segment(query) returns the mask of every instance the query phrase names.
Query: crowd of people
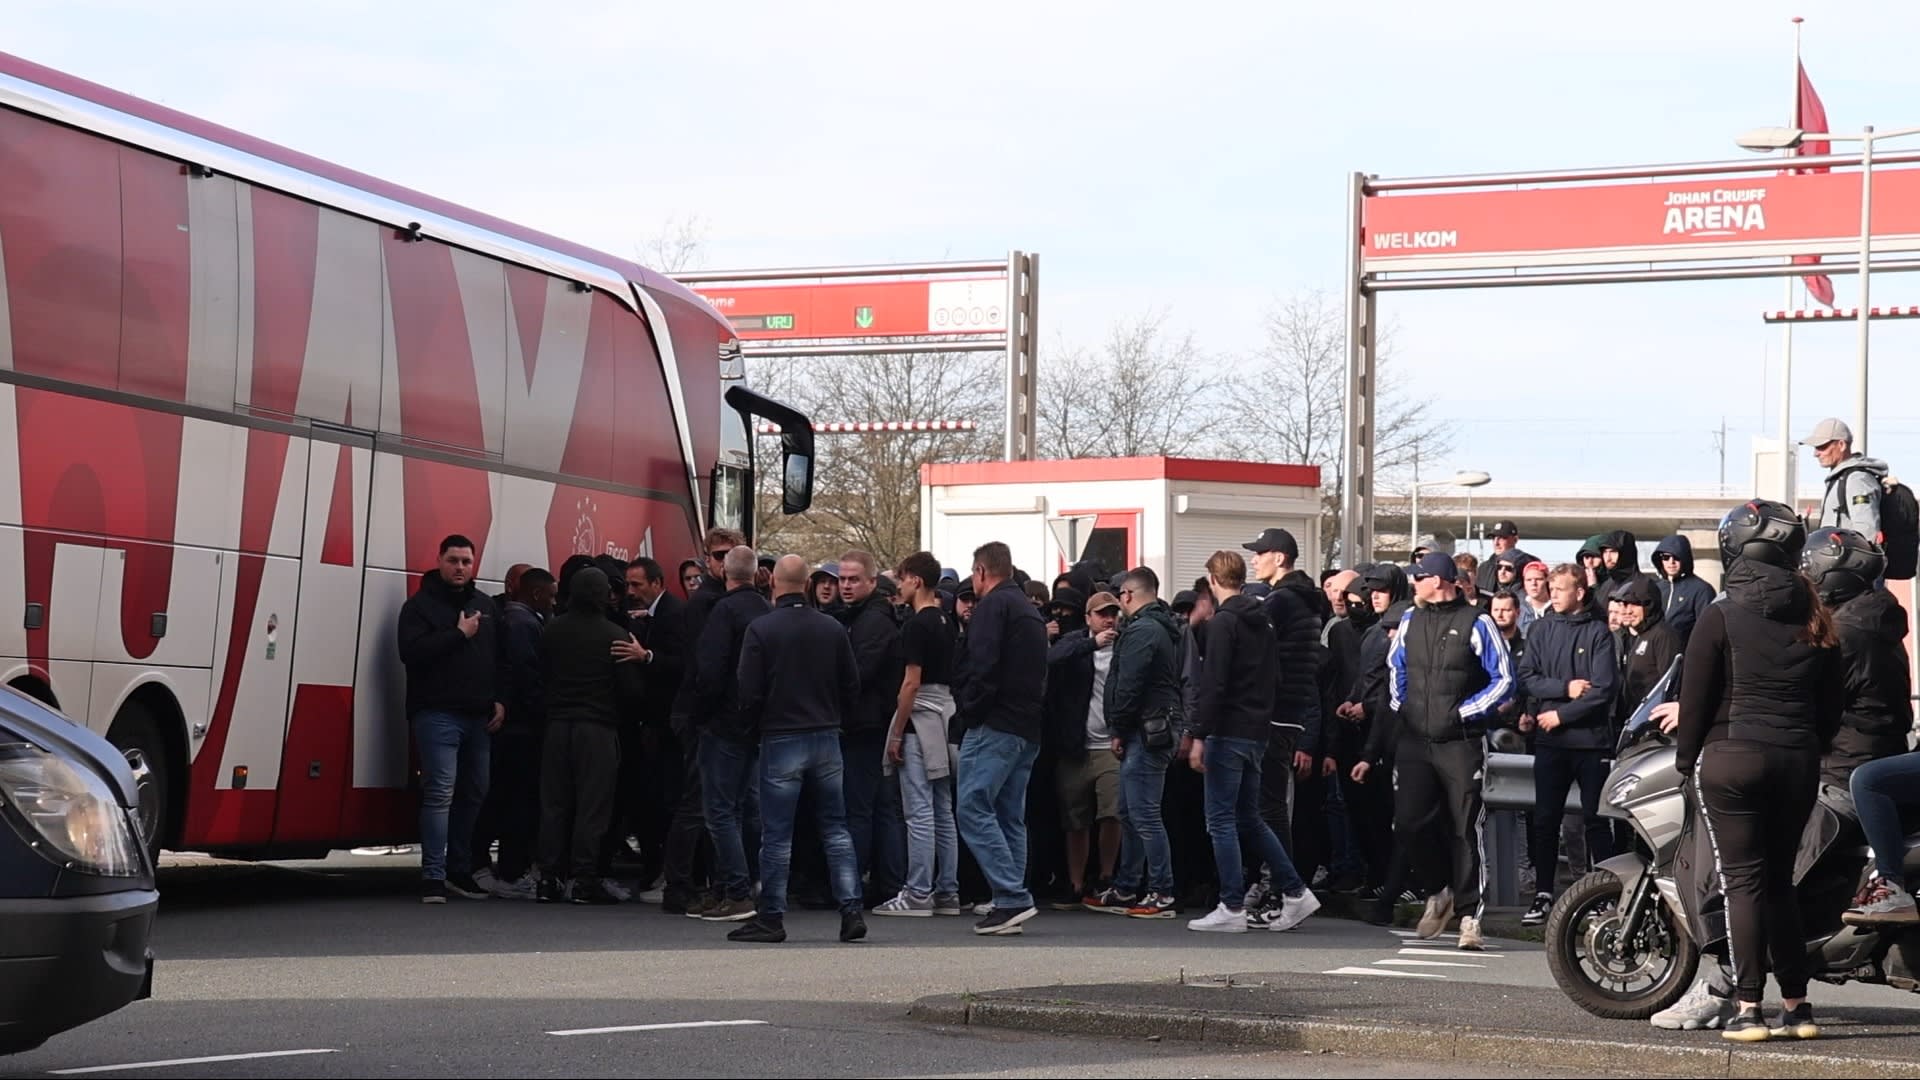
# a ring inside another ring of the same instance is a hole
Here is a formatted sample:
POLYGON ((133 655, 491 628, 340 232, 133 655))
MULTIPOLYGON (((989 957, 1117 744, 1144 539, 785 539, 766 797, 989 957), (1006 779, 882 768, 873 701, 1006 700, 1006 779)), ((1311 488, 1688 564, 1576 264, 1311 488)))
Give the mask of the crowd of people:
POLYGON ((1809 441, 1833 473, 1813 533, 1785 506, 1748 502, 1721 525, 1725 597, 1697 576, 1686 537, 1661 540, 1644 570, 1631 532, 1595 535, 1572 562, 1552 566, 1521 551, 1514 522, 1496 523, 1490 560, 1423 547, 1410 558, 1308 575, 1295 536, 1277 527, 1211 557, 1189 589, 1163 583, 1152 569, 1075 565, 1045 584, 1015 567, 1005 543, 980 546, 963 573, 920 551, 887 568, 859 549, 824 563, 755 553, 739 533, 716 528, 672 579, 654 560, 575 556, 557 571, 513 566, 498 598, 476 589, 473 542, 453 535, 400 616, 398 637, 422 774, 423 899, 502 897, 596 905, 633 899, 622 877, 667 913, 735 924, 733 941, 783 942, 788 904, 839 910, 843 942, 865 937, 867 917, 971 916, 980 935, 1017 935, 1042 906, 1163 920, 1188 911, 1195 932, 1288 931, 1313 914, 1327 891, 1353 892, 1385 919, 1395 903, 1426 901, 1417 933, 1434 939, 1459 916, 1458 948, 1480 949, 1489 870, 1481 787, 1490 735, 1503 732, 1533 754, 1536 801, 1519 870, 1534 899, 1525 922, 1546 920, 1563 869, 1604 860, 1623 838, 1598 809, 1619 726, 1663 678, 1679 688, 1659 714, 1700 789, 1735 927, 1727 973, 1711 972, 1681 1006, 1686 1026, 1748 1031, 1768 945, 1790 1010, 1804 1008, 1805 980, 1779 952, 1796 933, 1780 884, 1818 781, 1855 789, 1880 865, 1849 919, 1920 920, 1899 876, 1898 803, 1913 800, 1906 618, 1883 589, 1893 524, 1880 519, 1886 466, 1853 454, 1844 425, 1824 420, 1809 441))

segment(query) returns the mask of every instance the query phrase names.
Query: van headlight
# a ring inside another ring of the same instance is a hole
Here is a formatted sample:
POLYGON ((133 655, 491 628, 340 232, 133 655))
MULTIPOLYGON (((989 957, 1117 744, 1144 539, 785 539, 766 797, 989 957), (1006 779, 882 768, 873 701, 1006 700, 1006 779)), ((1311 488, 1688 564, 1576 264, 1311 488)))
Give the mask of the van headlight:
POLYGON ((1607 794, 1607 802, 1615 808, 1624 809, 1632 798, 1641 780, 1639 775, 1628 775, 1614 785, 1607 794))
POLYGON ((77 768, 66 760, 27 743, 0 743, 0 816, 6 816, 23 838, 49 860, 92 874, 120 877, 138 876, 144 869, 133 827, 108 784, 90 770, 77 768))

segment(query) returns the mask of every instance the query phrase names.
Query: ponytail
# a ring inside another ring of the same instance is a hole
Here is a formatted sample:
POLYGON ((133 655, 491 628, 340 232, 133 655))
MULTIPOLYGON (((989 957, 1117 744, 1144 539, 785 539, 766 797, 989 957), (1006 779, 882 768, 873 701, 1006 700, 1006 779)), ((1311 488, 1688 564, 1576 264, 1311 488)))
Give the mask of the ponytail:
POLYGON ((1796 636, 1796 640, 1819 648, 1838 648, 1839 641, 1831 610, 1821 599, 1811 579, 1804 572, 1796 575, 1800 586, 1805 590, 1809 600, 1808 615, 1805 624, 1796 636))

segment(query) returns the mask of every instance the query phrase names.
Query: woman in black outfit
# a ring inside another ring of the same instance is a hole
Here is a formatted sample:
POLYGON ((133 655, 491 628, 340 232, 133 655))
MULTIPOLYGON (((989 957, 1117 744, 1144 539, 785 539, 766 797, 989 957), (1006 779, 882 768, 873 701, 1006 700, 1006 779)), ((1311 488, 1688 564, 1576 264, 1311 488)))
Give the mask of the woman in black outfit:
POLYGON ((1774 1034, 1807 1039, 1819 1035, 1806 995, 1809 976, 1801 917, 1792 881, 1797 846, 1816 799, 1821 757, 1839 727, 1845 677, 1832 618, 1808 580, 1796 571, 1807 538, 1804 526, 1791 507, 1755 500, 1732 510, 1719 525, 1719 542, 1726 570, 1725 597, 1702 614, 1687 647, 1677 740, 1680 770, 1692 776, 1718 864, 1739 1007, 1722 1034, 1735 1041, 1761 1041, 1774 1034), (1781 1027, 1770 1034, 1760 1009, 1769 959, 1784 1002, 1781 1027))

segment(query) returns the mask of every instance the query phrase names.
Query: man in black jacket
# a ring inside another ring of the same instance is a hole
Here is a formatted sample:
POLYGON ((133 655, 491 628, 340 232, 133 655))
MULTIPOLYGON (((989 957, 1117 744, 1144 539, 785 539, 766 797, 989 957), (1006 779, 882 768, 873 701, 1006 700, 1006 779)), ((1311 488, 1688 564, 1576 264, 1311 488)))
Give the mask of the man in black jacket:
MULTIPOLYGON (((1298 543, 1286 529, 1269 528, 1245 546, 1253 555, 1254 578, 1268 586, 1263 606, 1276 634, 1279 689, 1275 699, 1274 731, 1266 746, 1267 758, 1262 767, 1261 814, 1288 852, 1294 851, 1292 822, 1296 780, 1306 778, 1318 763, 1321 700, 1320 677, 1331 662, 1320 640, 1322 626, 1331 616, 1331 604, 1316 583, 1296 566, 1298 543)), ((1247 899, 1263 923, 1279 915, 1270 884, 1263 876, 1247 899)))
POLYGON ((1220 883, 1219 904, 1211 914, 1188 922, 1190 931, 1243 933, 1249 930, 1241 838, 1248 840, 1255 861, 1270 868, 1275 888, 1283 894, 1282 912, 1264 927, 1276 931, 1291 929, 1320 906, 1299 877, 1283 845, 1258 812, 1262 765, 1268 740, 1274 737, 1273 717, 1280 684, 1277 675, 1279 644, 1260 601, 1243 594, 1246 583, 1244 559, 1233 551, 1218 551, 1208 560, 1209 586, 1221 606, 1207 623, 1198 710, 1185 751, 1191 767, 1204 774, 1206 817, 1220 883))
MULTIPOLYGON (((685 670, 687 648, 684 636, 684 602, 672 593, 663 567, 651 557, 640 557, 630 563, 626 572, 624 605, 633 641, 616 646, 616 656, 628 657, 642 665, 644 690, 636 716, 640 764, 636 789, 625 793, 632 802, 630 823, 639 837, 645 883, 662 870, 673 811, 679 797, 684 768, 683 749, 671 726, 672 705, 685 670)), ((617 821, 610 840, 617 842, 624 838, 617 821)))
POLYGON ((542 810, 539 795, 542 741, 545 728, 545 710, 539 666, 538 642, 555 600, 555 580, 547 570, 521 565, 502 609, 500 637, 509 698, 504 725, 492 735, 489 790, 479 818, 471 850, 483 861, 497 839, 500 853, 485 884, 495 896, 505 899, 535 900, 539 880, 532 871, 542 810))
POLYGON ((490 895, 473 880, 471 840, 489 786, 491 734, 504 724, 508 694, 500 664, 498 617, 491 599, 475 587, 476 553, 472 540, 456 533, 441 541, 437 568, 423 574, 418 591, 402 606, 397 625, 397 649, 407 672, 406 707, 422 769, 421 845, 423 903, 444 903, 448 891, 472 899, 486 899, 490 895))
POLYGON ((846 716, 843 740, 847 826, 853 837, 859 872, 875 902, 896 895, 904 882, 906 853, 905 826, 897 779, 885 775, 886 739, 905 669, 899 625, 892 602, 879 587, 878 563, 868 551, 850 549, 839 560, 841 594, 846 606, 837 614, 847 630, 858 668, 861 695, 857 707, 846 716))
POLYGON ((1694 625, 1707 606, 1714 602, 1715 590, 1695 574, 1694 566, 1695 560, 1691 542, 1685 536, 1676 534, 1661 541, 1654 552, 1654 566, 1657 585, 1663 601, 1664 620, 1678 636, 1683 650, 1694 625))
POLYGON ((730 529, 713 528, 704 536, 705 571, 700 584, 687 601, 681 619, 681 638, 688 650, 688 659, 683 664, 683 674, 670 711, 670 729, 683 750, 680 795, 674 809, 666 840, 662 912, 681 916, 696 908, 711 906, 715 898, 710 892, 702 896, 694 876, 697 857, 706 842, 705 803, 701 789, 698 759, 699 727, 696 716, 692 661, 709 613, 725 594, 724 556, 734 547, 746 544, 742 534, 730 529))
POLYGON ((1019 935, 1023 923, 1038 913, 1025 883, 1027 844, 1025 820, 1025 790, 1039 751, 1047 648, 1045 623, 1015 579, 1010 550, 1003 542, 985 544, 973 553, 972 583, 979 600, 968 623, 964 675, 956 689, 958 715, 965 730, 960 750, 956 817, 961 835, 993 890, 993 910, 974 927, 978 935, 1019 935))
POLYGON ((1120 756, 1120 850, 1112 886, 1099 898, 1094 908, 1141 918, 1172 918, 1177 906, 1170 842, 1161 814, 1167 772, 1176 749, 1182 710, 1181 702, 1179 642, 1182 630, 1179 619, 1159 596, 1159 578, 1149 567, 1141 566, 1127 573, 1118 599, 1129 614, 1115 645, 1103 704, 1114 752, 1120 756), (1146 891, 1141 896, 1143 863, 1146 891))
POLYGON ((1616 530, 1603 536, 1600 543, 1603 578, 1593 599, 1603 617, 1614 592, 1642 573, 1639 568, 1637 542, 1633 533, 1625 530, 1616 530))
POLYGON ((1911 669, 1904 640, 1908 632, 1907 616, 1890 594, 1874 584, 1885 575, 1885 555, 1864 535, 1846 529, 1816 531, 1808 540, 1803 567, 1814 582, 1821 599, 1832 610, 1846 676, 1840 727, 1822 760, 1822 782, 1847 789, 1854 770, 1865 763, 1905 752, 1914 717, 1911 696, 1911 669))
POLYGON ((722 564, 727 592, 714 605, 702 631, 693 657, 695 713, 700 724, 698 756, 707 831, 713 843, 715 890, 711 903, 699 908, 689 905, 687 914, 712 921, 742 921, 753 917, 754 911, 745 836, 754 821, 758 746, 756 734, 741 706, 741 688, 736 674, 748 627, 771 610, 769 603, 755 588, 757 561, 753 549, 740 544, 729 551, 722 564))
POLYGON ((753 920, 728 934, 732 941, 767 943, 785 942, 786 891, 797 809, 803 791, 811 791, 837 903, 842 915, 840 941, 853 943, 866 937, 853 843, 846 826, 841 735, 847 717, 858 705, 860 689, 854 652, 842 627, 833 618, 807 606, 808 566, 799 556, 787 555, 776 563, 771 583, 777 606, 746 629, 736 666, 741 724, 758 736, 763 766, 759 785, 763 832, 760 860, 762 891, 753 920))
POLYGON ((1613 600, 1621 604, 1624 635, 1620 688, 1615 697, 1614 730, 1624 723, 1666 672, 1672 661, 1683 653, 1684 643, 1665 619, 1660 589, 1649 577, 1641 576, 1616 591, 1613 600))
POLYGON ((571 577, 567 611, 546 625, 538 645, 540 677, 548 725, 542 751, 540 860, 545 872, 537 898, 546 903, 563 899, 560 875, 566 871, 573 883, 565 898, 576 904, 616 904, 619 899, 605 888, 598 870, 602 844, 613 809, 621 749, 617 727, 622 712, 633 708, 640 691, 640 670, 613 655, 614 643, 628 641, 628 634, 605 615, 612 590, 603 571, 588 566, 571 577))
POLYGON ((1504 583, 1499 577, 1499 566, 1509 563, 1517 570, 1535 558, 1518 547, 1519 530, 1515 521, 1501 520, 1494 523, 1487 533, 1492 542, 1493 554, 1477 567, 1476 592, 1489 597, 1510 586, 1518 585, 1518 581, 1504 583))

